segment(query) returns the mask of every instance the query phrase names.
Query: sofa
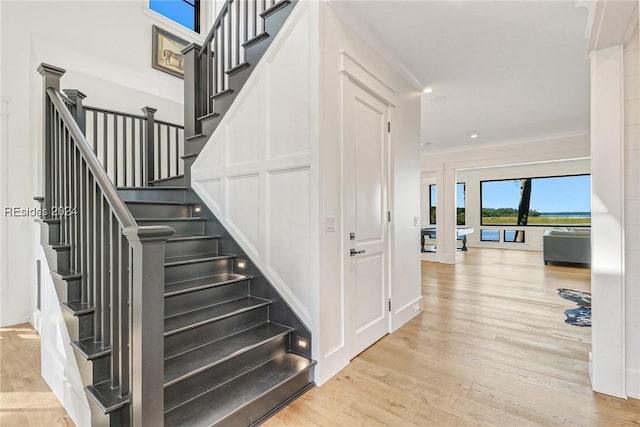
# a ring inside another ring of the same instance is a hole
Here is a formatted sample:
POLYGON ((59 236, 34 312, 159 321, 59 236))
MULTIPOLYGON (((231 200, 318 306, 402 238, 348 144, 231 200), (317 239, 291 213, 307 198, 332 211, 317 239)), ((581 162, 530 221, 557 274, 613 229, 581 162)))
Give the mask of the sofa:
POLYGON ((545 264, 552 263, 566 263, 591 264, 591 230, 583 228, 570 229, 568 228, 554 229, 545 231, 543 237, 543 259, 545 264))

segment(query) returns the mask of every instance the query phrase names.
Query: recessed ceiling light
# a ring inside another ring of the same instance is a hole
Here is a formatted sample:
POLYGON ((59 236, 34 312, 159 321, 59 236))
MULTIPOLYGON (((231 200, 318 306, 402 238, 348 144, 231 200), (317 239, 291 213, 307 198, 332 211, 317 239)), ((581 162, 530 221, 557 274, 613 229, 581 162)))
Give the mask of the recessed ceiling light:
POLYGON ((475 132, 470 133, 469 137, 472 139, 475 139, 479 137, 478 133, 474 131, 475 132))
POLYGON ((433 89, 431 87, 427 87, 422 91, 427 94, 434 92, 433 91, 433 89))
POLYGON ((431 145, 431 143, 432 142, 424 141, 420 143, 420 146, 424 147, 425 146, 431 145))

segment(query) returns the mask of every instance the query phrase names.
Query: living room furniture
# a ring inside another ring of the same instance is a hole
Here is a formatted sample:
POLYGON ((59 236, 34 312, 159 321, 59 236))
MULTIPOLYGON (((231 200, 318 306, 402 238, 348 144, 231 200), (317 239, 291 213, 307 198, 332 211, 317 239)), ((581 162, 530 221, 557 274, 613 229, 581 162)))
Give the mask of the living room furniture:
POLYGON ((591 229, 579 228, 577 229, 555 229, 545 231, 543 237, 543 259, 545 264, 552 263, 566 263, 591 264, 591 244, 590 240, 591 234, 591 229))
MULTIPOLYGON (((457 239, 462 240, 462 247, 459 249, 462 251, 468 251, 466 244, 467 238, 466 236, 473 233, 475 231, 473 227, 458 226, 456 232, 457 239)), ((425 237, 432 239, 436 239, 436 227, 435 226, 431 227, 421 228, 421 252, 428 252, 425 248, 425 237)))

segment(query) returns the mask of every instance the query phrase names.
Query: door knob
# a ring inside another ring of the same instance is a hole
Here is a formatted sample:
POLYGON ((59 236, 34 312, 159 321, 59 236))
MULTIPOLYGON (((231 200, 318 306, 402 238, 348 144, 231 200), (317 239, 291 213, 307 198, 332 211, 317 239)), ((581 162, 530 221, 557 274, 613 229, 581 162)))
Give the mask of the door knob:
POLYGON ((350 256, 354 256, 360 254, 362 254, 366 252, 365 250, 361 250, 357 251, 353 248, 351 249, 350 250, 350 256))

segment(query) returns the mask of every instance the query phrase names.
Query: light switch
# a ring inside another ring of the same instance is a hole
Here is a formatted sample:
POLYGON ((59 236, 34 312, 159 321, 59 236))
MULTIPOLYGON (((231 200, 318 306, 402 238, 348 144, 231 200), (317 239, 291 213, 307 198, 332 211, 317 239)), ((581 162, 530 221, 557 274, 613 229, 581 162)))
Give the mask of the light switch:
POLYGON ((414 226, 416 227, 420 226, 420 217, 414 216, 414 226))
POLYGON ((324 226, 325 232, 335 232, 335 217, 331 216, 327 217, 324 217, 324 226))

